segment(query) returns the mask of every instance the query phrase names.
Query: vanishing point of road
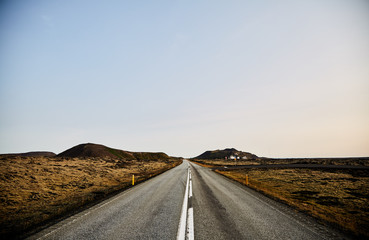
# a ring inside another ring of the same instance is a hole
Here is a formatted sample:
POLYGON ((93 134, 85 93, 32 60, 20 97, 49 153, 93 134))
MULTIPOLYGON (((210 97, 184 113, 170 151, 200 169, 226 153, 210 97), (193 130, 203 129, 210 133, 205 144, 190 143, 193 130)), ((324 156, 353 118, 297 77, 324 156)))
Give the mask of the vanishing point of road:
POLYGON ((158 176, 138 185, 58 223, 28 238, 31 239, 185 239, 315 239, 348 239, 334 230, 318 223, 313 219, 292 209, 285 205, 270 199, 240 184, 226 178, 208 169, 189 162, 185 160, 182 164, 158 176))

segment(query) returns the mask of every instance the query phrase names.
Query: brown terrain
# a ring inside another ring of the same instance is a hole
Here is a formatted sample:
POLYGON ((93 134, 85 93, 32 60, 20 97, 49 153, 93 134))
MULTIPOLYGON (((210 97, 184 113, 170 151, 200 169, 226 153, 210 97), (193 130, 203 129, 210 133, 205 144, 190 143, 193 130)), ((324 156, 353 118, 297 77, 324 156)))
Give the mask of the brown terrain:
POLYGON ((180 159, 170 157, 163 153, 138 153, 109 148, 102 145, 90 144, 81 144, 66 151, 54 157, 42 156, 25 156, 20 154, 0 155, 0 238, 17 238, 25 233, 39 228, 44 225, 83 208, 111 195, 132 186, 132 174, 137 184, 180 164, 180 159))
POLYGON ((322 222, 333 226, 354 236, 354 238, 365 239, 369 238, 369 158, 307 158, 281 159, 259 158, 248 160, 242 159, 230 160, 228 156, 228 159, 192 159, 192 161, 206 167, 210 167, 219 173, 242 184, 261 192, 270 197, 287 204, 318 219, 322 222))
POLYGON ((56 156, 56 154, 52 152, 42 151, 35 151, 33 152, 19 153, 1 154, 0 156, 3 157, 21 156, 24 157, 52 157, 56 156))

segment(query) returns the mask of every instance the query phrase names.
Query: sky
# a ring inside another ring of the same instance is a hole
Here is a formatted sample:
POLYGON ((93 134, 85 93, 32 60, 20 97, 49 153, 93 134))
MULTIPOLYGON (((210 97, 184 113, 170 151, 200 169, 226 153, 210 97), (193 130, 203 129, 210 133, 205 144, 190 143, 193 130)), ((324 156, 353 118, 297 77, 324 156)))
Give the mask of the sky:
POLYGON ((164 152, 172 156, 194 157, 206 151, 231 147, 266 157, 330 157, 369 156, 369 2, 362 0, 250 1, 191 1, 178 0, 164 1, 78 1, 5 0, 0 3, 0 153, 39 151, 61 152, 78 144, 90 142, 130 151, 164 152))

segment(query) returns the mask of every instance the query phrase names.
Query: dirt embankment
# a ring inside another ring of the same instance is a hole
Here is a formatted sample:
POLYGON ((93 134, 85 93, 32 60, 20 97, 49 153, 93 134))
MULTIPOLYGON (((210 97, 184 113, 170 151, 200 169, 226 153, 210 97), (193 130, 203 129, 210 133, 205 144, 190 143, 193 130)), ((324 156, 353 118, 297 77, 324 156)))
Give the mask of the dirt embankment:
POLYGON ((132 175, 134 174, 136 182, 140 182, 165 171, 181 163, 180 159, 170 158, 155 160, 133 160, 125 161, 118 158, 73 158, 51 157, 26 157, 16 156, 10 157, 3 156, 0 160, 0 238, 8 239, 35 228, 51 220, 62 216, 83 206, 97 201, 113 193, 131 186, 132 175))

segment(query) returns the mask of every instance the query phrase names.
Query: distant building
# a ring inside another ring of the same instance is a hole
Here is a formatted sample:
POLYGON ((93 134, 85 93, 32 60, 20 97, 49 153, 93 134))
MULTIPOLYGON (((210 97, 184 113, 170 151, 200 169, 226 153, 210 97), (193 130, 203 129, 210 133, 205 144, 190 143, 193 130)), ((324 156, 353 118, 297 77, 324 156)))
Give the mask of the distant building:
POLYGON ((243 156, 242 158, 243 160, 247 160, 248 159, 247 156, 243 156))
POLYGON ((233 160, 236 159, 236 156, 231 155, 231 156, 228 158, 233 160))

